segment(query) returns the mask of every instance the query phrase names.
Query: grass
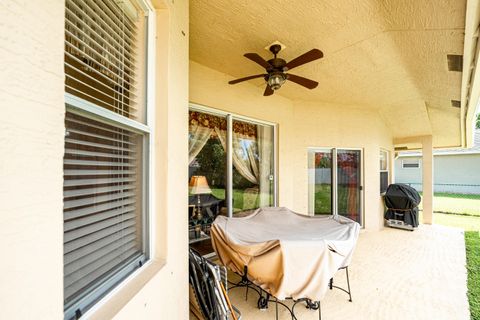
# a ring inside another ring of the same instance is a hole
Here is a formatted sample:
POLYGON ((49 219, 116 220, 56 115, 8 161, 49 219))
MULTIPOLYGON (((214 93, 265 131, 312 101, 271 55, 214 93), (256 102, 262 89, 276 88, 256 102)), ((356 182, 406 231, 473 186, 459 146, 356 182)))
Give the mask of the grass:
MULTIPOLYGON (((332 211, 331 206, 331 184, 315 184, 315 214, 331 214, 332 211)), ((352 194, 358 190, 339 185, 338 188, 338 198, 339 212, 343 213, 347 212, 348 200, 349 193, 354 195, 356 194, 352 194)))
POLYGON ((480 233, 478 232, 470 231, 465 233, 466 253, 467 259, 468 281, 467 285, 468 287, 468 296, 470 307, 471 320, 480 320, 480 233))
MULTIPOLYGON (((244 208, 245 204, 244 203, 244 189, 234 189, 233 192, 233 211, 236 212, 244 210, 248 210, 253 208, 257 208, 259 207, 260 197, 257 197, 254 203, 251 203, 247 204, 248 208, 244 208)), ((216 197, 220 199, 225 199, 225 189, 219 188, 213 188, 212 190, 212 194, 216 197)), ((273 195, 270 195, 270 201, 273 202, 273 195)))
POLYGON ((314 209, 316 214, 331 214, 332 211, 331 206, 331 186, 328 184, 316 184, 315 187, 315 209, 314 209))
MULTIPOLYGON (((243 196, 244 190, 233 189, 233 204, 235 208, 243 208, 243 196)), ((220 199, 225 199, 225 189, 221 189, 220 188, 216 189, 212 189, 212 194, 216 197, 220 199)))

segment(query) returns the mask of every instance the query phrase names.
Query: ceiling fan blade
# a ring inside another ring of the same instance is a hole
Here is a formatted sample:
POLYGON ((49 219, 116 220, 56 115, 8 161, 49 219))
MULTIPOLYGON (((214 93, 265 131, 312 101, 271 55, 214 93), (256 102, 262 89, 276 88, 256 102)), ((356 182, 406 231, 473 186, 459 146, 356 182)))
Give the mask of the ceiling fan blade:
POLYGON ((269 70, 273 68, 271 64, 269 63, 259 55, 256 53, 248 53, 244 54, 245 57, 255 62, 263 67, 267 70, 269 70))
POLYGON ((234 84, 245 81, 257 78, 264 77, 265 77, 265 74, 257 74, 259 75, 254 75, 246 77, 233 80, 228 82, 230 84, 234 84))
POLYGON ((265 96, 269 96, 273 94, 274 92, 274 90, 269 87, 271 86, 267 85, 263 95, 265 96))
POLYGON ((317 87, 318 86, 318 82, 299 76, 291 74, 287 74, 287 79, 305 87, 309 89, 313 89, 317 87))
POLYGON ((290 70, 301 65, 305 64, 323 57, 323 52, 317 49, 313 49, 292 60, 285 65, 285 68, 287 68, 287 70, 290 70))

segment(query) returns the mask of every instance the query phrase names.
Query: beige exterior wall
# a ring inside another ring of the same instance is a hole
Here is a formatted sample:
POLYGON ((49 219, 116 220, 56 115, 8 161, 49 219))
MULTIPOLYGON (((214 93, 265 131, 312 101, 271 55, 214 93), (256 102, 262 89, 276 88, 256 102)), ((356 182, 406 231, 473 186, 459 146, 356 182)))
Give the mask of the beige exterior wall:
POLYGON ((365 229, 377 230, 383 227, 383 206, 379 191, 379 152, 381 147, 393 154, 392 135, 377 112, 364 110, 348 106, 326 104, 316 104, 289 100, 278 95, 263 97, 263 87, 258 87, 246 82, 233 86, 226 83, 233 78, 226 75, 192 61, 190 61, 190 102, 247 116, 258 119, 278 123, 278 155, 279 205, 288 207, 300 213, 308 213, 308 176, 307 147, 330 147, 361 148, 364 152, 364 195, 365 229))
POLYGON ((0 252, 2 259, 0 266, 0 319, 61 319, 63 315, 63 221, 62 216, 63 202, 63 177, 64 99, 63 53, 64 47, 64 2, 42 0, 31 2, 6 0, 0 2, 1 21, 0 28, 0 107, 2 115, 0 125, 0 229, 0 252))
MULTIPOLYGON (((0 252, 3 258, 0 267, 0 319, 63 319, 63 190, 64 116, 64 1, 27 1, 8 0, 0 2, 2 15, 0 47, 1 72, 0 77, 0 100, 2 115, 0 127, 0 199, 2 206, 0 213, 0 252)), ((156 114, 154 174, 154 200, 156 205, 153 213, 151 227, 153 254, 152 260, 88 312, 88 319, 188 319, 188 270, 187 259, 188 237, 186 232, 187 216, 184 212, 187 205, 187 179, 188 51, 188 2, 157 1, 157 55, 155 72, 157 97, 155 104, 156 114)))

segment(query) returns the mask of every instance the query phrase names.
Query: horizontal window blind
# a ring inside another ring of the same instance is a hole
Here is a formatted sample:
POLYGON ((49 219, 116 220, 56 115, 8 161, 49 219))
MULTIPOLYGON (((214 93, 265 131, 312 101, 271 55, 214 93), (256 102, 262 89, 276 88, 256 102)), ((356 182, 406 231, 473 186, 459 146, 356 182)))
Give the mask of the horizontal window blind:
POLYGON ((66 0, 65 8, 65 92, 76 99, 67 101, 64 165, 64 299, 65 319, 76 319, 127 276, 141 265, 147 258, 146 184, 145 152, 148 146, 145 103, 146 37, 145 16, 135 2, 128 0, 66 0), (141 122, 146 129, 131 128, 141 122))
POLYGON ((127 264, 143 255, 142 240, 142 165, 141 161, 142 147, 142 135, 133 132, 67 112, 66 117, 66 130, 64 165, 64 290, 65 304, 69 305, 93 290, 127 264))
POLYGON ((138 33, 137 25, 125 11, 122 6, 125 1, 103 0, 67 0, 66 5, 65 36, 65 72, 66 76, 65 91, 71 94, 132 119, 136 119, 139 100, 139 85, 137 81, 138 68, 136 58, 139 49, 137 41, 138 33))

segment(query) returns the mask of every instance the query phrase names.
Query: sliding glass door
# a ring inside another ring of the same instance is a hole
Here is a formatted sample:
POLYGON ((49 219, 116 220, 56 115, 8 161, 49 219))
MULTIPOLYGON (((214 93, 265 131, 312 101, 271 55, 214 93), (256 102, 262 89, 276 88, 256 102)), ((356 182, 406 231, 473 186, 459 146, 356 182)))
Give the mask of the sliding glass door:
POLYGON ((362 217, 362 154, 361 150, 355 149, 343 149, 333 148, 319 149, 315 148, 308 151, 309 171, 309 210, 310 214, 331 214, 344 216, 363 224, 362 217))
POLYGON ((219 215, 234 216, 240 216, 248 214, 257 208, 275 205, 275 142, 275 129, 274 125, 202 107, 190 109, 189 119, 189 228, 190 244, 203 254, 209 253, 212 249, 209 239, 209 228, 214 219, 219 215))

